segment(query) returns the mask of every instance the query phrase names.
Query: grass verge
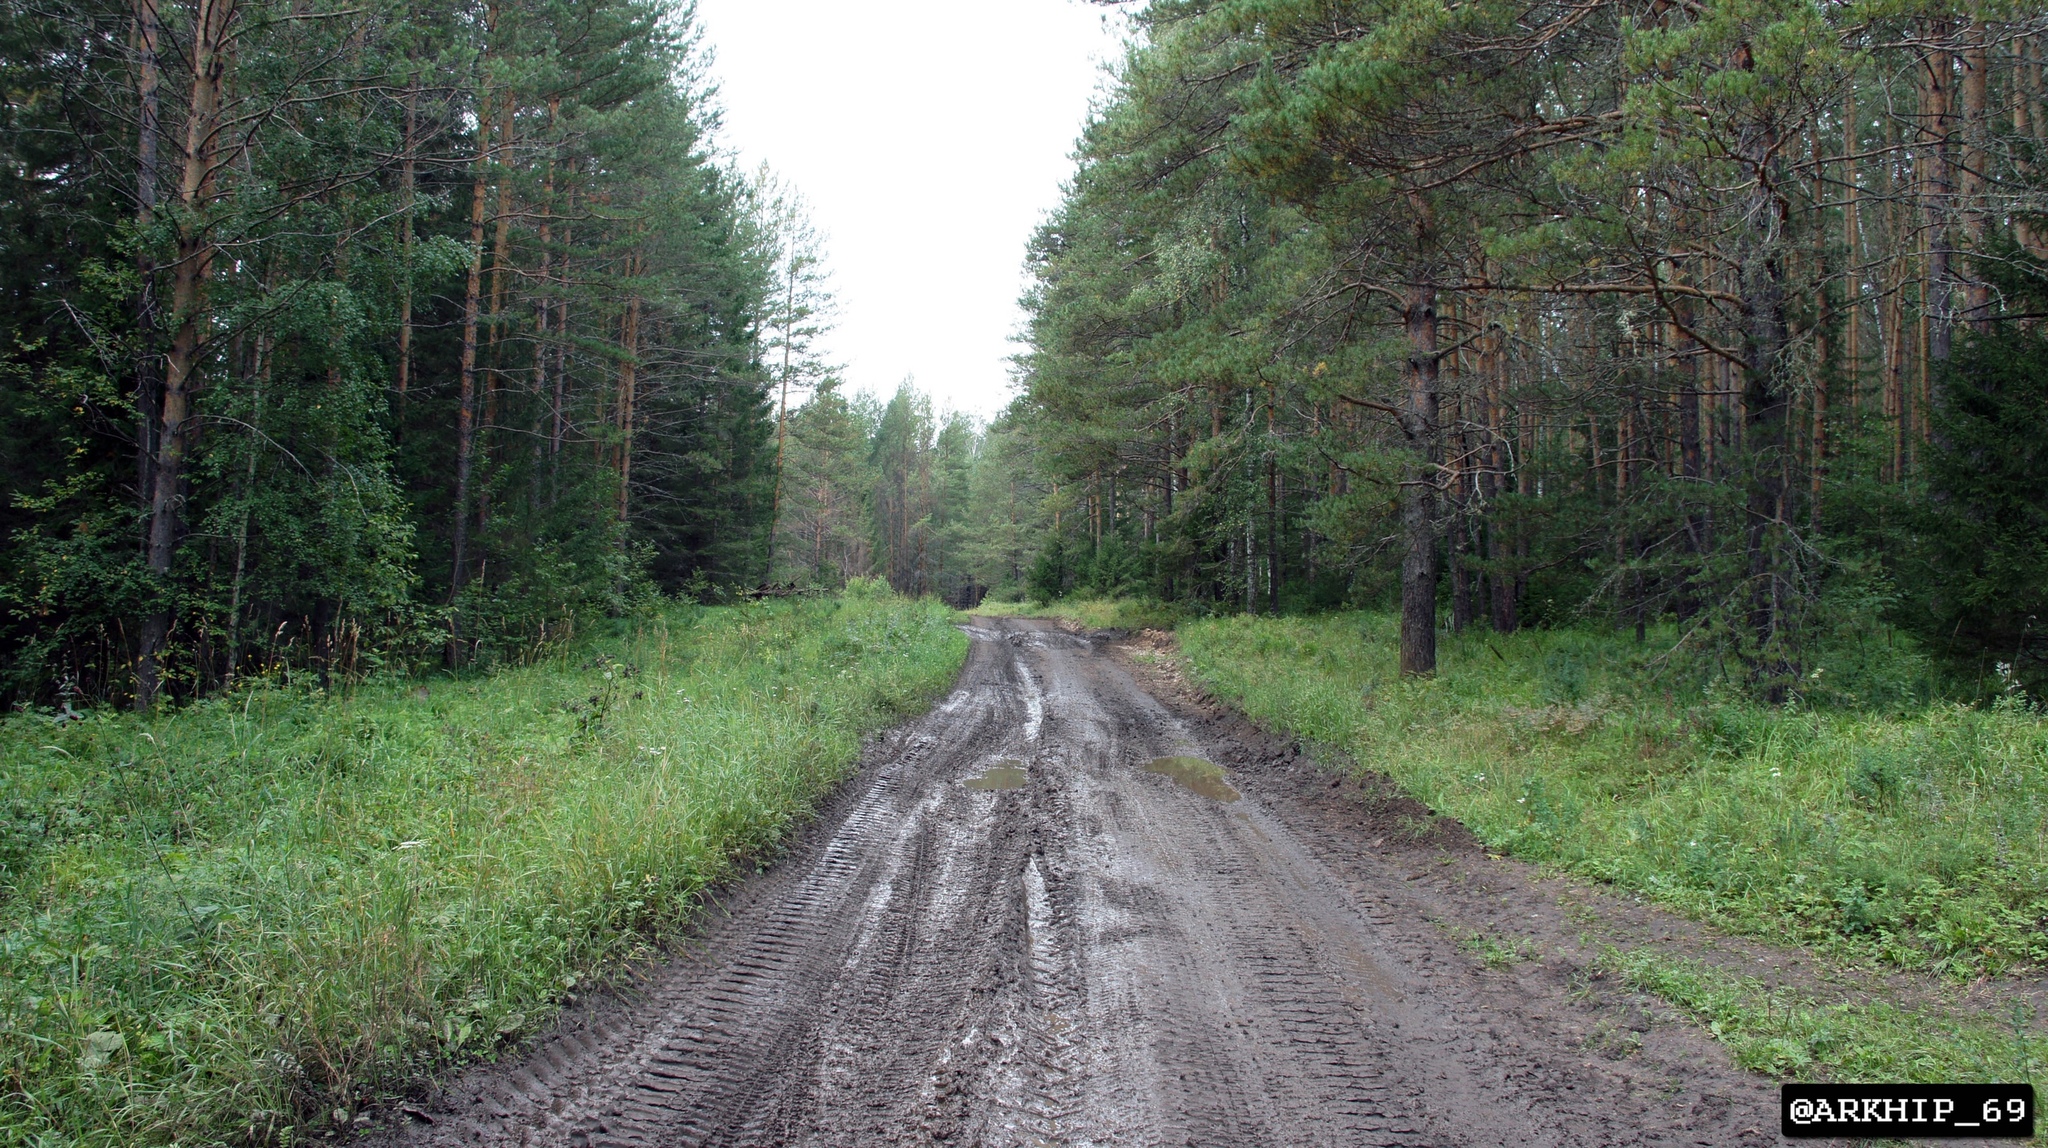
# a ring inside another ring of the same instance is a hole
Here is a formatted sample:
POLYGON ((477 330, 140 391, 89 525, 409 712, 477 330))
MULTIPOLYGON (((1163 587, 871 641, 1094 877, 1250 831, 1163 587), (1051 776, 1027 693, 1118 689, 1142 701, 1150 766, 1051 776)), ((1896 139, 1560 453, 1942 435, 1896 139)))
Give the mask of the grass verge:
POLYGON ((472 681, 390 682, 330 698, 256 688, 152 719, 100 712, 62 726, 25 714, 0 724, 0 1126, 0 1145, 280 1142, 351 1120, 358 1104, 427 1070, 490 1052, 534 1029, 601 967, 686 923, 705 887, 772 852, 789 828, 856 760, 861 736, 925 707, 955 677, 967 644, 939 606, 871 595, 835 601, 666 610, 547 664, 472 681))
POLYGON ((2048 1042, 2033 1026, 2033 1014, 2019 998, 2003 1022, 1957 1016, 1935 1016, 1882 1001, 1824 1003, 1787 989, 1772 989, 1751 978, 1735 978, 1714 967, 1653 951, 1607 949, 1600 965, 1630 985, 1656 995, 1684 1011, 1728 1047, 1738 1066, 1778 1076, 1805 1077, 1820 1071, 1839 1078, 1883 1082, 2029 1082, 2048 1060, 2048 1042))
MULTIPOLYGON (((1639 646, 1618 635, 1566 630, 1445 637, 1436 679, 1404 681, 1393 674, 1397 619, 1373 613, 1298 618, 1221 617, 1187 622, 1178 632, 1195 677, 1256 719, 1346 754, 1362 769, 1385 773, 1433 809, 1457 818, 1491 848, 1619 885, 1731 931, 1800 944, 1840 961, 1939 973, 1954 981, 2037 971, 2048 964, 2048 722, 2017 695, 1985 708, 1942 704, 1906 711, 1773 709, 1703 690, 1691 696, 1657 685, 1654 642, 1639 646)), ((1642 956, 1629 966, 1634 980, 1716 1024, 1756 1067, 1883 1076, 1918 1064, 1910 1079, 1952 1070, 1972 1079, 2040 1050, 2010 1032, 2011 1047, 1996 1045, 1996 1032, 1881 1007, 1792 1010, 1809 1020, 1788 1021, 1784 1001, 1699 967, 1655 968, 1642 956)))

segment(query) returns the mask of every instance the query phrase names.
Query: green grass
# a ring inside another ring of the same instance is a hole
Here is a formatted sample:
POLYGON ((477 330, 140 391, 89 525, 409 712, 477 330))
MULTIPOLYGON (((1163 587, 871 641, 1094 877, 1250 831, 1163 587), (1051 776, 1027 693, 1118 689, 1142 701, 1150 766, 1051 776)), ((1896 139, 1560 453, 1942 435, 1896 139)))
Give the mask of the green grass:
POLYGON ((765 857, 856 759, 861 736, 922 708, 955 677, 967 643, 939 607, 868 594, 837 601, 665 610, 545 664, 476 680, 376 683, 332 699, 258 688, 150 719, 101 712, 60 727, 44 716, 18 715, 0 726, 0 1145, 277 1142, 347 1118, 360 1102, 434 1067, 487 1054, 532 1030, 603 967, 685 924, 705 887, 765 857))
MULTIPOLYGON (((1220 617, 1182 624, 1179 639, 1197 679, 1256 719, 1347 755, 1362 770, 1383 772, 1436 811, 1458 818, 1489 848, 1611 883, 1732 931, 1805 946, 1836 962, 1931 972, 1953 981, 2037 972, 2048 965, 2048 720, 2016 694, 1983 708, 1944 703, 1891 713, 1854 707, 1773 709, 1707 690, 1688 696, 1659 682, 1661 646, 1606 632, 1564 630, 1444 637, 1435 680, 1402 680, 1395 674, 1396 619, 1376 613, 1297 618, 1220 617)), ((1636 954, 1625 961, 1630 979, 1703 1018, 1753 1068, 1882 1079, 1993 1078, 2039 1060, 2038 1036, 1874 1003, 1799 1004, 1702 967, 1636 954)))
POLYGON ((1822 1071, 1841 1078, 1885 1082, 2030 1082, 2048 1062, 2048 1042, 2033 1025, 2033 1016, 2017 998, 2011 1016, 2000 1018, 1930 1016, 1923 1010, 1906 1010, 1881 1000, 1825 1003, 1790 990, 1769 988, 1754 979, 1733 977, 1714 967, 1649 950, 1608 949, 1599 965, 1632 986, 1653 993, 1682 1009, 1728 1047, 1738 1066, 1778 1076, 1804 1077, 1822 1071))
POLYGON ((1171 629, 1188 615, 1185 611, 1173 604, 1141 599, 1118 598, 1114 599, 1062 599, 1043 605, 1027 602, 985 602, 972 613, 990 616, 1047 617, 1068 619, 1090 629, 1171 629))
POLYGON ((1527 938, 1517 938, 1512 941, 1489 933, 1476 931, 1461 935, 1459 945, 1488 968, 1498 971, 1517 965, 1531 958, 1534 950, 1527 938))
POLYGON ((1901 967, 1938 969, 1962 978, 2048 964, 2048 720, 2016 699, 1982 708, 1943 704, 1908 714, 1770 709, 1732 697, 1680 699, 1644 687, 1657 646, 1567 630, 1446 639, 1438 678, 1419 681, 1394 677, 1393 619, 1376 615, 1331 615, 1313 618, 1200 620, 1181 627, 1182 645, 1201 679, 1255 717, 1350 754, 1360 767, 1386 773, 1433 808, 1459 818, 1489 846, 1619 884, 1734 929, 1901 967))

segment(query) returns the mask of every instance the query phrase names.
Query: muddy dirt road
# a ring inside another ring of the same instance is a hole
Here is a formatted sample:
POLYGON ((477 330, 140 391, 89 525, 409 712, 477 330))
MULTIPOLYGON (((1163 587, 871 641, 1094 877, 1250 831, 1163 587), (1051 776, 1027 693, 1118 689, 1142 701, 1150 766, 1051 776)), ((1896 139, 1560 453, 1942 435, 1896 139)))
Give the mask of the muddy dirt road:
POLYGON ((520 1065, 475 1071, 452 1082, 390 1139, 413 1145, 853 1145, 936 1142, 997 1145, 1593 1145, 1777 1143, 1775 1088, 1735 1070, 1698 1034, 1667 1031, 1656 1048, 1618 1065, 1559 1035, 1574 1029, 1569 994, 1500 982, 1418 907, 1419 887, 1306 814, 1286 791, 1206 764, 1246 755, 1142 686, 1107 644, 1032 621, 988 620, 969 630, 975 641, 958 689, 933 712, 889 735, 790 858, 737 891, 724 916, 631 1000, 575 1012, 520 1065))

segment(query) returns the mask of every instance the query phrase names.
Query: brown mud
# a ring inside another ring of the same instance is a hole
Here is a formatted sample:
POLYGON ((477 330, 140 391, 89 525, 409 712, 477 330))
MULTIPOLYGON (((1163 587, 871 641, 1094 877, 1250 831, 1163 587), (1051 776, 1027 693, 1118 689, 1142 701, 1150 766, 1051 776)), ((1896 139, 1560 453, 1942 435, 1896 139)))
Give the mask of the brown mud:
POLYGON ((1601 897, 1485 856, 1460 829, 1378 783, 1340 780, 1290 745, 1184 690, 1167 663, 1132 661, 1133 643, 1068 633, 1046 622, 990 618, 967 628, 975 640, 956 690, 940 707, 884 737, 781 864, 739 885, 698 937, 633 991, 575 1006, 517 1062, 471 1069, 397 1111, 372 1139, 390 1145, 1430 1145, 1453 1146, 1743 1145, 1777 1143, 1777 1088, 1730 1063, 1724 1049, 1650 1000, 1599 977, 1582 934, 1601 897))

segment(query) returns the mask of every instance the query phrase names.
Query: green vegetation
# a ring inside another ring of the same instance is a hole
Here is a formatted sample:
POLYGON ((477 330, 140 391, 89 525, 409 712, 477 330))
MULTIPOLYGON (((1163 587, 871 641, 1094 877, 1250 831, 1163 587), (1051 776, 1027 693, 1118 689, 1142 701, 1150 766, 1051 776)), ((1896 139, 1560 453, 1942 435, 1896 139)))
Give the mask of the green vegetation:
POLYGON ((2032 1081, 2048 1062, 2048 1039, 2032 1026, 2033 1016, 2023 1001, 2016 1000, 2008 1018, 1964 1019, 1897 1007, 1889 1002, 1818 1003, 1790 990, 1772 990, 1752 979, 1738 978, 1698 962, 1672 959, 1661 952, 1608 950, 1600 962, 1604 970, 1679 1007, 1729 1047, 1738 1066, 1779 1076, 1810 1077, 1822 1072, 1845 1079, 1941 1083, 1959 1081, 2032 1081))
POLYGON ((974 612, 999 616, 1053 617, 1070 620, 1090 629, 1152 629, 1169 630, 1189 616, 1186 608, 1150 600, 1123 598, 1065 598, 1046 603, 986 601, 974 612))
POLYGON ((137 7, 57 0, 0 19, 0 71, 9 94, 0 148, 0 702, 187 700, 284 667, 327 682, 391 666, 509 659, 580 618, 614 611, 643 578, 671 592, 755 583, 765 576, 775 477, 773 386, 816 375, 817 250, 793 194, 729 166, 694 11, 662 0, 434 2, 311 9, 278 0, 176 0, 137 7))
MULTIPOLYGON (((937 607, 890 601, 871 583, 969 606, 991 590, 1092 628, 1173 626, 1208 683, 1257 717, 1345 751, 1507 851, 1622 885, 1704 919, 1852 959, 1961 979, 2048 967, 2048 733, 2025 693, 2048 680, 2048 334, 2048 98, 2040 11, 1937 3, 1508 4, 1497 0, 1149 0, 1030 257, 1020 396, 988 426, 938 411, 907 383, 890 399, 843 394, 826 360, 823 246, 794 190, 729 167, 694 7, 660 0, 304 7, 284 0, 45 1, 0 23, 0 699, 25 709, 0 727, 0 1128, 9 1139, 266 1136, 406 1074, 521 1033, 592 968, 682 920, 704 884, 765 849, 851 759, 858 735, 928 697, 962 656, 937 607), (850 590, 847 602, 660 612, 564 655, 559 639, 659 591, 706 603, 767 578, 850 590), (395 675, 432 664, 472 674, 528 665, 414 689, 395 675)), ((1718 1024, 1847 1068, 1828 1042, 1752 1020, 1753 988, 1631 966, 1629 974, 1718 1024)))
POLYGON ((1675 621, 1742 671, 1743 690, 1776 703, 1799 693, 1848 619, 1880 617, 1973 679, 2001 661, 2038 693, 2048 692, 2048 650, 2034 624, 2047 606, 2047 344, 2038 322, 2048 291, 2041 13, 1941 6, 1711 1, 1657 10, 1464 0, 1153 0, 1132 18, 1140 35, 1082 140, 1065 200, 1036 236, 1018 422, 1048 493, 1028 586, 1034 596, 1146 594, 1216 612, 1401 607, 1403 671, 1430 673, 1438 629, 1550 627, 1596 617, 1631 629, 1675 621))
POLYGON ((535 665, 472 680, 381 681, 332 697, 254 684, 164 717, 15 715, 0 728, 0 1145, 274 1141, 299 1121, 327 1123, 408 1074, 490 1051, 532 1029, 598 969, 686 922, 705 886, 766 855, 855 759, 861 735, 922 708, 952 681, 966 646, 943 608, 901 600, 862 582, 845 599, 725 608, 674 607, 621 623, 535 665))
POLYGON ((1531 943, 1525 938, 1517 938, 1511 943, 1504 939, 1489 933, 1475 931, 1460 938, 1460 946, 1470 953, 1489 969, 1502 970, 1528 960, 1533 955, 1531 943))
MULTIPOLYGON (((1818 665, 1808 680, 1812 696, 1771 708, 1725 688, 1684 688, 1668 632, 1660 645, 1577 629, 1447 637, 1436 679, 1394 676, 1395 616, 1334 613, 1309 619, 1212 618, 1183 624, 1180 643, 1198 679, 1260 720, 1347 755, 1357 768, 1384 772, 1435 811, 1460 819, 1487 847, 1611 883, 1732 931, 1804 945, 1836 961, 1933 972, 1951 982, 2038 970, 2048 959, 2048 720, 2014 688, 1987 705, 1856 705, 1855 689, 1897 696, 1926 666, 1905 650, 1839 648, 1839 672, 1818 665)), ((1608 954, 1609 969, 1687 1011, 1733 1048, 1739 1064, 1762 1071, 1885 1079, 2031 1079, 2048 1046, 2028 1015, 1972 1019, 1865 1000, 1818 1002, 1651 951, 1608 954)), ((1489 965, 1508 958, 1482 937, 1471 947, 1489 965)))
POLYGON ((1657 658, 1669 645, 1632 643, 1571 630, 1451 637, 1438 678, 1406 681, 1391 674, 1394 618, 1373 613, 1305 619, 1212 618, 1182 627, 1182 645, 1203 681, 1256 717, 1347 753, 1361 768, 1384 772, 1437 811, 1456 817, 1491 847, 1622 885, 1725 927, 1900 967, 1934 969, 1962 978, 2048 963, 2048 722, 2015 694, 1984 708, 1942 704, 1902 714, 1828 708, 1772 708, 1712 690, 1685 699, 1657 658))
POLYGON ((935 412, 930 398, 906 382, 885 403, 870 395, 845 396, 828 377, 804 406, 790 415, 781 512, 776 533, 775 576, 829 588, 867 574, 882 576, 902 594, 936 594, 959 606, 970 606, 989 590, 1018 588, 1046 518, 1045 490, 1027 456, 1028 444, 1008 415, 982 427, 963 414, 935 412))

